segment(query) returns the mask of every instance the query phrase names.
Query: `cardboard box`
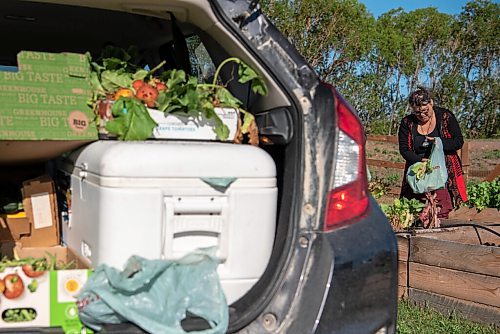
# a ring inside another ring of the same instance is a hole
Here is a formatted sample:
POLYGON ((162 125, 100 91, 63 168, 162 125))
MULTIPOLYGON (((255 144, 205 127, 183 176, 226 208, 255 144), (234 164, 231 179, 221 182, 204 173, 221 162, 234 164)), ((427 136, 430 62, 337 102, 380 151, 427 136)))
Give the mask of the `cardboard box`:
MULTIPOLYGON (((44 140, 59 141, 75 141, 75 148, 81 145, 82 141, 89 142, 97 139, 97 132, 92 109, 86 104, 92 95, 90 83, 88 79, 90 74, 90 65, 86 55, 67 53, 52 53, 21 51, 18 55, 18 72, 0 71, 0 141, 32 141, 34 149, 24 152, 24 156, 41 153, 35 142, 44 140)), ((13 149, 7 151, 15 155, 4 154, 0 155, 0 163, 16 161, 23 158, 14 154, 20 151, 13 149)), ((68 148, 67 143, 57 150, 57 155, 65 152, 68 148)), ((4 152, 3 147, 7 144, 1 142, 0 149, 4 152)), ((54 157, 52 152, 48 152, 49 158, 54 157)))
POLYGON ((6 295, 5 291, 0 296, 0 328, 18 328, 20 332, 22 328, 33 327, 62 327, 66 333, 80 333, 83 326, 78 317, 78 310, 76 304, 76 297, 87 280, 91 272, 79 258, 70 250, 65 247, 59 246, 40 248, 27 248, 17 245, 14 252, 19 259, 31 257, 35 258, 46 257, 48 253, 56 256, 58 262, 67 263, 73 261, 75 269, 50 271, 44 272, 41 276, 35 277, 21 267, 9 267, 0 273, 0 279, 5 280, 6 276, 15 274, 16 282, 22 282, 15 287, 17 293, 6 295), (21 318, 12 316, 12 313, 19 313, 23 311, 30 316, 21 318))
POLYGON ((23 236, 29 235, 31 231, 31 226, 25 212, 22 211, 15 214, 4 214, 0 215, 0 241, 3 242, 15 241, 19 240, 23 236))
MULTIPOLYGON (((165 116, 164 112, 154 109, 147 108, 152 119, 159 125, 153 131, 150 138, 159 139, 192 140, 218 140, 214 131, 215 122, 213 120, 199 119, 195 119, 191 116, 184 116, 173 114, 168 114, 165 116)), ((227 141, 233 141, 237 133, 239 113, 237 109, 231 108, 214 108, 215 113, 220 117, 222 121, 229 129, 229 133, 227 141)), ((111 109, 113 101, 106 100, 99 103, 98 107, 100 119, 98 128, 99 134, 101 139, 114 139, 116 138, 105 129, 107 122, 113 118, 111 114, 111 109)))
MULTIPOLYGON (((178 115, 169 114, 165 117, 164 113, 158 110, 152 109, 148 109, 150 116, 159 124, 153 131, 152 137, 158 139, 200 140, 218 140, 214 131, 213 128, 215 124, 212 120, 196 120, 191 117, 186 117, 178 115)), ((222 121, 229 129, 228 141, 232 141, 235 137, 237 130, 239 113, 237 109, 231 108, 215 108, 214 111, 220 117, 222 121)))
POLYGON ((23 193, 23 203, 27 218, 30 224, 30 231, 29 235, 20 236, 19 240, 24 247, 56 246, 60 244, 60 235, 58 213, 54 181, 47 175, 23 182, 22 195, 23 193))

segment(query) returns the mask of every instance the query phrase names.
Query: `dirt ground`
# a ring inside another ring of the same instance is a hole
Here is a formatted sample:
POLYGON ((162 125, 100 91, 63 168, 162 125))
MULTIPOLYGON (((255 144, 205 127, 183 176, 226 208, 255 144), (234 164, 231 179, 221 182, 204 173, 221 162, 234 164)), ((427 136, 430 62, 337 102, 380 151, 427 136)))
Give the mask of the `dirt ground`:
MULTIPOLYGON (((492 140, 480 139, 478 140, 466 140, 469 144, 469 159, 470 163, 469 170, 483 170, 485 171, 494 169, 496 165, 500 163, 500 139, 492 140)), ((386 194, 378 199, 379 203, 391 204, 399 193, 399 188, 403 175, 402 169, 379 167, 370 165, 369 169, 373 180, 377 180, 382 182, 390 188, 390 192, 386 194)), ((393 143, 384 142, 367 141, 367 158, 391 162, 404 163, 403 157, 399 154, 398 145, 393 143)), ((481 182, 482 178, 470 177, 468 182, 481 182)))
POLYGON ((471 166, 470 169, 477 169, 481 170, 484 169, 489 170, 493 169, 496 165, 500 163, 500 139, 498 140, 475 140, 469 141, 469 150, 471 166))

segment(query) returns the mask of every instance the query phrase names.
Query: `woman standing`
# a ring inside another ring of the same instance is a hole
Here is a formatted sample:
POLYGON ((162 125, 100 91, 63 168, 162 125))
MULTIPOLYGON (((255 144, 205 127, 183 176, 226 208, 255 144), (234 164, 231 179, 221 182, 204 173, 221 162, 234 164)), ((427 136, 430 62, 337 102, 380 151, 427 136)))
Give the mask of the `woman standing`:
MULTIPOLYGON (((399 148, 400 153, 406 161, 405 175, 410 165, 422 161, 426 161, 430 155, 434 138, 438 137, 442 139, 448 175, 446 187, 435 191, 441 208, 438 218, 447 218, 450 211, 467 201, 467 197, 461 162, 457 152, 463 145, 463 137, 458 123, 454 115, 448 110, 434 105, 430 94, 424 87, 420 87, 409 96, 409 103, 413 113, 402 119, 398 132, 399 148)), ((400 197, 414 198, 425 202, 425 194, 414 194, 405 177, 403 179, 400 197)))

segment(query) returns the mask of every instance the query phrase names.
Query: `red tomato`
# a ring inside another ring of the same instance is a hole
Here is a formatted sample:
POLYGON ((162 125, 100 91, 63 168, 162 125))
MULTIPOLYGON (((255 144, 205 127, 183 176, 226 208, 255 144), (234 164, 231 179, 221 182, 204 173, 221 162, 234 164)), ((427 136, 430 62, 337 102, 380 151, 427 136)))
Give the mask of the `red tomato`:
POLYGON ((162 91, 166 90, 167 88, 167 87, 164 83, 160 82, 156 83, 156 88, 159 92, 162 91))
POLYGON ((31 278, 35 278, 40 276, 44 274, 45 271, 35 271, 32 265, 31 264, 27 264, 22 266, 22 269, 26 276, 30 277, 31 278))
POLYGON ((22 294, 24 290, 24 286, 23 282, 21 278, 18 274, 9 274, 4 277, 5 290, 3 292, 4 296, 9 299, 13 299, 17 298, 22 294))
POLYGON ((144 102, 149 107, 154 107, 156 103, 156 100, 158 96, 158 90, 155 88, 147 84, 145 84, 137 90, 136 97, 144 102))
POLYGON ((132 84, 132 86, 136 91, 145 84, 143 80, 135 80, 132 84))

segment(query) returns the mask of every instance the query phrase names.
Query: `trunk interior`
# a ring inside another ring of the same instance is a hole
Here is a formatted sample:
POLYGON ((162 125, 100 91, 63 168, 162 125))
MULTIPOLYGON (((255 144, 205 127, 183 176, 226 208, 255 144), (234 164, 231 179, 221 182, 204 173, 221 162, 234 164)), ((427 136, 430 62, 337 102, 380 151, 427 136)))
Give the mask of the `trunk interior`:
MULTIPOLYGON (((234 78, 238 67, 229 65, 222 68, 220 77, 231 93, 243 103, 244 108, 255 116, 260 136, 260 147, 270 155, 276 166, 277 208, 273 239, 272 252, 265 271, 258 282, 242 297, 230 304, 230 330, 236 330, 256 317, 277 274, 284 264, 284 255, 290 244, 290 236, 294 233, 290 227, 295 178, 298 141, 293 107, 283 90, 247 51, 215 20, 215 16, 207 14, 206 9, 190 0, 184 9, 175 3, 169 7, 133 8, 118 1, 111 1, 109 6, 93 1, 87 1, 103 8, 99 9, 52 4, 41 4, 22 1, 5 0, 0 3, 0 31, 6 32, 0 54, 0 71, 9 71, 17 66, 16 55, 23 50, 57 53, 61 52, 90 53, 93 59, 97 59, 105 47, 110 45, 126 49, 132 45, 138 50, 139 64, 151 68, 163 61, 167 61, 164 69, 182 69, 202 82, 212 82, 217 66, 229 57, 239 57, 262 75, 269 89, 268 96, 262 97, 253 93, 249 84, 239 84, 234 78), (125 11, 106 10, 104 6, 125 9, 125 11)), ((10 202, 21 198, 20 188, 23 181, 48 173, 55 176, 57 168, 55 160, 69 148, 63 143, 10 142, 0 140, 0 207, 10 202)), ((186 329, 195 330, 207 326, 201 319, 191 318, 182 324, 186 329)), ((247 245, 249 252, 260 244, 258 239, 247 245)), ((82 145, 76 141, 72 149, 82 145)))

